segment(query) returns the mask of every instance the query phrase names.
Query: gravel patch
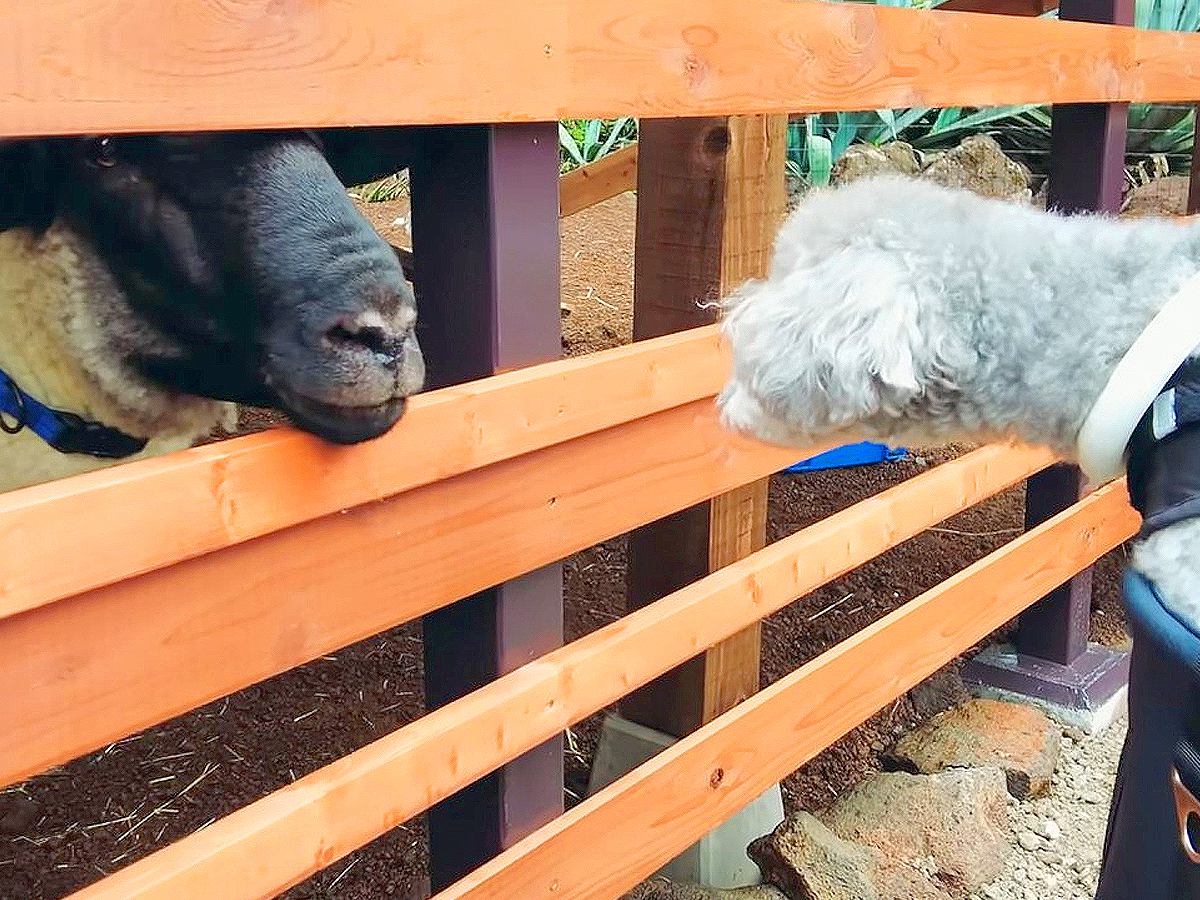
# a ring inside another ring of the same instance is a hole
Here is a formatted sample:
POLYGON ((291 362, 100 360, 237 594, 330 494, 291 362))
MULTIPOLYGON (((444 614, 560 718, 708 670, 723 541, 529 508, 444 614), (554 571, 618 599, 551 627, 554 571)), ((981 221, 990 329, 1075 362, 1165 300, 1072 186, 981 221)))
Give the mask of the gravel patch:
POLYGON ((1109 801, 1127 725, 1124 714, 1100 734, 1089 736, 1068 730, 1063 739, 1059 760, 1048 796, 1008 804, 1008 813, 1015 845, 1002 875, 969 897, 974 900, 1091 900, 1095 893, 1106 826, 1109 801))

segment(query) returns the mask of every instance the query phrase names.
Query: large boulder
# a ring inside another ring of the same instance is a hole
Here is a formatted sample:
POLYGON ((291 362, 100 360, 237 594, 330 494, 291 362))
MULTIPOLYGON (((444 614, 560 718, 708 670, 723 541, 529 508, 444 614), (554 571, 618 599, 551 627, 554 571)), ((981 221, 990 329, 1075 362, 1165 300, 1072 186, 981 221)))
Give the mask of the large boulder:
POLYGON ((933 158, 921 171, 919 177, 948 187, 963 188, 984 196, 1031 202, 1030 173, 1024 166, 1008 157, 994 139, 986 135, 974 135, 964 139, 959 145, 933 158))
POLYGON ((915 176, 920 170, 920 160, 911 145, 897 140, 884 145, 852 144, 833 166, 831 181, 836 184, 882 175, 900 175, 915 176))
POLYGON ((904 772, 885 772, 872 775, 838 800, 822 818, 827 826, 842 839, 878 850, 879 872, 876 881, 881 898, 910 898, 924 896, 960 896, 999 877, 1009 851, 1006 779, 998 768, 954 769, 931 775, 915 775, 904 772), (930 887, 940 893, 918 893, 930 887))
POLYGON ((915 775, 902 772, 880 773, 870 776, 833 804, 820 818, 800 811, 769 835, 752 843, 748 851, 760 868, 765 880, 781 888, 791 900, 954 900, 990 882, 1000 874, 1009 851, 1006 780, 998 768, 958 769, 932 775, 915 775))
POLYGON ((801 811, 777 827, 775 831, 751 844, 747 851, 762 871, 765 880, 780 887, 792 900, 882 900, 875 884, 879 868, 874 853, 865 847, 842 840, 810 813, 801 811))
POLYGON ((911 772, 930 774, 953 768, 998 767, 1006 774, 1008 792, 1018 799, 1043 795, 1048 791, 1058 758, 1062 730, 1041 711, 1029 705, 982 699, 974 699, 962 705, 939 714, 900 739, 884 760, 886 765, 911 772))

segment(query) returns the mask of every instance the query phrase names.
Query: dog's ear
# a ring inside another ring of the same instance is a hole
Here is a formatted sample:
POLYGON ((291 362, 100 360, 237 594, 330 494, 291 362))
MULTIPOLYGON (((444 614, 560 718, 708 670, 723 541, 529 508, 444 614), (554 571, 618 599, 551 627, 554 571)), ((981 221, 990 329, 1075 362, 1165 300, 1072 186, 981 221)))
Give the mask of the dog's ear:
POLYGON ((52 184, 50 153, 45 141, 0 142, 0 231, 20 227, 43 229, 53 220, 56 185, 52 184))
POLYGON ((818 262, 791 270, 775 270, 768 280, 750 282, 731 298, 723 329, 733 353, 734 377, 721 399, 723 415, 731 425, 777 443, 782 433, 799 443, 853 430, 868 419, 876 426, 897 417, 922 393, 921 373, 925 370, 916 282, 902 270, 898 261, 879 251, 849 247, 818 262))

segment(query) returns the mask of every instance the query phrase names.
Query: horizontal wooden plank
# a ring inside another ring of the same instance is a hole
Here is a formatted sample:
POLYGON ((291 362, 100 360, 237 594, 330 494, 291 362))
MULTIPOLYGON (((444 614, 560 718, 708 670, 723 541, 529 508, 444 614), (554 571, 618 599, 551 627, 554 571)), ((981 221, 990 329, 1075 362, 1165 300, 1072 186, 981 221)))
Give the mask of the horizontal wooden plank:
POLYGON ((51 602, 361 504, 370 502, 717 393, 728 372, 728 356, 713 326, 574 359, 563 360, 417 396, 403 420, 384 438, 354 447, 335 447, 291 429, 279 429, 0 495, 0 619, 51 602), (63 547, 70 547, 72 565, 61 565, 63 547))
POLYGON ((1046 593, 1134 534, 1141 520, 1128 506, 1123 481, 1110 485, 920 596, 713 721, 530 836, 438 896, 436 900, 585 900, 608 900, 628 889, 799 766, 1046 593))
POLYGON ((805 454, 753 443, 722 428, 711 397, 362 506, 0 620, 0 683, 22 686, 0 705, 0 787, 147 726, 489 587, 533 570, 607 538, 781 469, 805 454))
POLYGON ((992 446, 947 463, 820 522, 530 664, 104 880, 80 897, 125 900, 223 894, 249 897, 270 896, 366 842, 675 665, 948 516, 1016 482, 1053 461, 1048 451, 992 446))
POLYGON ((560 216, 566 217, 625 192, 635 190, 637 186, 637 169, 638 147, 635 143, 587 165, 573 170, 560 177, 560 216))
POLYGON ((50 3, 8 3, 0 43, 0 135, 272 127, 542 121, 580 117, 707 116, 923 106, 982 106, 1042 101, 1188 101, 1200 97, 1200 35, 1043 20, 795 0, 654 0, 523 0, 508 4, 481 4, 475 0, 405 3, 377 0, 298 2, 206 0, 56 0, 50 3))

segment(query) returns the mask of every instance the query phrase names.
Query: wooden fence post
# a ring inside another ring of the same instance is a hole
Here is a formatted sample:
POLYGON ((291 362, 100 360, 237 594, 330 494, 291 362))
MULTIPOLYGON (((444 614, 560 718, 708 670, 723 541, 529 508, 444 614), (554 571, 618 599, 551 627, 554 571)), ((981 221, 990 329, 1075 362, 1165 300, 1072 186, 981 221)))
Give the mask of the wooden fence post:
MULTIPOLYGON (((1081 715, 1081 721, 1091 724, 1128 680, 1128 655, 1089 643, 1092 584, 1090 567, 1019 616, 1014 654, 995 651, 984 654, 964 670, 964 677, 975 683, 1037 698, 1081 715)), ((1067 213, 1094 211, 1116 214, 1121 208, 1128 104, 1061 104, 1053 108, 1048 205, 1067 213)), ((1058 464, 1028 480, 1025 516, 1026 529, 1034 527, 1079 500, 1084 486, 1082 474, 1076 466, 1058 464)), ((1134 0, 1062 0, 1059 13, 1060 19, 1127 25, 1133 24, 1134 0)))
MULTIPOLYGON (((786 148, 786 117, 748 117, 641 121, 639 138, 637 231, 635 257, 634 339, 640 340, 716 321, 716 310, 707 306, 747 278, 765 273, 774 236, 785 209, 784 159, 786 148)), ((635 610, 761 547, 765 542, 767 480, 762 480, 639 529, 629 536, 628 607, 635 610)), ((631 695, 620 705, 622 716, 677 738, 684 736, 759 689, 760 628, 756 625, 631 695)))
MULTIPOLYGON (((786 116, 748 117, 640 121, 637 176, 638 190, 633 329, 635 341, 715 322, 717 299, 748 278, 765 273, 775 234, 785 211, 786 116)), ((588 790, 594 793, 659 750, 727 711, 759 689, 760 625, 756 623, 627 696, 619 705, 620 716, 606 719, 588 790)), ((768 481, 762 479, 632 531, 628 551, 627 609, 636 610, 761 548, 765 544, 768 481)), ((774 828, 783 817, 782 798, 777 786, 675 860, 665 870, 674 878, 728 888, 756 883, 760 874, 744 854, 748 841, 774 828)))
MULTIPOLYGON (((559 357, 558 148, 556 126, 552 124, 450 127, 427 130, 420 162, 413 167, 413 233, 420 315, 419 338, 427 359, 430 386, 440 387, 559 357)), ((423 620, 427 706, 435 709, 562 644, 562 578, 557 563, 428 615, 423 620)), ((437 892, 562 811, 562 746, 558 738, 530 752, 428 811, 431 887, 437 892)))

